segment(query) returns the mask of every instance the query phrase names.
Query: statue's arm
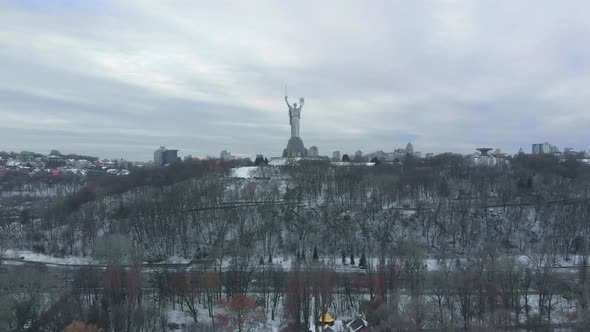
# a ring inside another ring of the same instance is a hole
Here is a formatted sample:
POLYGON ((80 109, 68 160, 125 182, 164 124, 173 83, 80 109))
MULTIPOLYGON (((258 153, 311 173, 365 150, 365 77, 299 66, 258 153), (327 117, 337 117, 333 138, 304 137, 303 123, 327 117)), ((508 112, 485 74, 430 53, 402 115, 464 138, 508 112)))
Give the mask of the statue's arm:
POLYGON ((293 107, 289 104, 288 99, 288 98, 289 97, 285 96, 285 101, 287 105, 289 108, 290 109, 293 107))

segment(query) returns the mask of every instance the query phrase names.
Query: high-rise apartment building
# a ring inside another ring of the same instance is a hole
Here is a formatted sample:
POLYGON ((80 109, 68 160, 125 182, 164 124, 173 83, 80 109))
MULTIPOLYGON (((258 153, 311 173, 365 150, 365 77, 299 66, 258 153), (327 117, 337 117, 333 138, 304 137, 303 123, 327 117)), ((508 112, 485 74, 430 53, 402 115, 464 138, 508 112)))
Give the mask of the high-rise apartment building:
POLYGON ((549 144, 551 143, 545 142, 543 143, 532 144, 532 154, 549 154, 558 153, 559 149, 554 145, 549 144))
POLYGON ((341 151, 334 151, 333 154, 333 158, 331 158, 335 161, 340 161, 342 160, 342 156, 341 151))
POLYGON ((319 151, 317 147, 315 146, 313 146, 309 148, 308 155, 310 157, 318 157, 319 155, 319 151))
POLYGON ((167 149, 163 146, 162 145, 159 149, 154 152, 154 165, 157 166, 164 166, 175 162, 178 161, 178 150, 173 150, 167 149))

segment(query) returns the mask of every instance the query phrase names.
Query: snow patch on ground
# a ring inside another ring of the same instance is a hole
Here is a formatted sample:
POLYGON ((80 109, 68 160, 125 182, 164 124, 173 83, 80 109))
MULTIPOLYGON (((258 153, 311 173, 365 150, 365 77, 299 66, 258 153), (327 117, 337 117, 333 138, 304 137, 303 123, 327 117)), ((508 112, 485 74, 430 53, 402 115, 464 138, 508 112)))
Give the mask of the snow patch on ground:
POLYGON ((352 167, 350 166, 359 167, 371 167, 375 166, 375 163, 373 162, 331 162, 331 165, 341 167, 352 167))
POLYGON ((279 167, 267 166, 258 167, 260 166, 246 166, 242 167, 238 167, 231 170, 230 177, 237 178, 251 179, 255 178, 264 179, 278 179, 280 176, 280 172, 278 168, 279 167))
POLYGON ((253 178, 256 174, 258 167, 256 166, 246 166, 244 167, 240 167, 232 169, 231 177, 242 178, 253 178))
POLYGON ((274 158, 269 161, 269 165, 272 166, 280 166, 293 165, 297 163, 298 161, 302 159, 303 158, 274 158))
POLYGON ((440 269, 442 267, 439 265, 439 261, 436 259, 426 259, 425 262, 427 271, 436 271, 440 269))
POLYGON ((5 258, 10 259, 21 259, 25 261, 42 263, 49 264, 72 265, 91 265, 98 264, 98 261, 93 258, 89 257, 68 256, 62 257, 56 257, 44 254, 36 253, 27 250, 7 249, 5 258))
POLYGON ((169 309, 167 313, 168 323, 173 323, 183 326, 181 325, 186 325, 192 322, 193 322, 193 320, 190 315, 188 311, 184 311, 184 312, 179 309, 169 309))
POLYGON ((187 264, 191 262, 191 259, 186 258, 178 256, 171 256, 166 259, 167 260, 162 261, 163 264, 187 264))

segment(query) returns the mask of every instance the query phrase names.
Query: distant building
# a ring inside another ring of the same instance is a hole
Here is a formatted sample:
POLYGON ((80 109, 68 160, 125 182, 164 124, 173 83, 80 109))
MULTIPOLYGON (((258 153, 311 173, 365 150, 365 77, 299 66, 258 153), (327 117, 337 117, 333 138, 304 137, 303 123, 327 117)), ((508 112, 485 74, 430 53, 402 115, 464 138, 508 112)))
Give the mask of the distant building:
POLYGON ((179 160, 178 155, 178 150, 171 150, 167 149, 164 153, 164 157, 165 165, 168 164, 170 164, 178 161, 179 160))
POLYGON ((410 141, 406 146, 405 151, 407 154, 414 155, 414 151, 413 146, 410 141))
POLYGON ((47 157, 46 167, 51 168, 53 168, 63 166, 65 165, 65 161, 63 157, 58 155, 51 155, 47 157))
POLYGON ((328 308, 327 304, 324 304, 323 309, 319 317, 318 318, 318 323, 321 328, 321 330, 328 331, 334 331, 333 327, 335 323, 335 320, 332 315, 328 312, 328 308))
POLYGON ((434 153, 426 153, 425 156, 426 159, 430 159, 434 157, 434 153))
POLYGON ((312 146, 309 148, 308 155, 310 157, 319 157, 319 151, 317 147, 316 146, 312 146))
POLYGON ((360 313, 355 320, 350 321, 347 325, 346 323, 346 326, 349 332, 362 332, 369 331, 368 324, 368 323, 363 317, 360 313))
POLYGON ((381 161, 385 161, 390 159, 388 154, 381 150, 378 150, 378 151, 368 154, 368 160, 372 160, 375 158, 376 158, 381 161))
POLYGON ((157 166, 164 166, 175 162, 178 161, 178 150, 172 150, 168 149, 163 146, 162 145, 159 149, 154 152, 154 165, 157 166))
POLYGON ((35 157, 35 153, 28 151, 23 151, 19 153, 18 158, 19 161, 25 161, 23 162, 32 161, 35 157))
POLYGON ((236 158, 229 152, 225 150, 222 150, 220 154, 220 159, 225 160, 223 161, 235 160, 236 158))
POLYGON ((488 152, 492 150, 491 148, 477 148, 479 149, 475 149, 478 150, 480 152, 480 156, 489 156, 488 152))
POLYGON ((129 169, 131 165, 131 163, 130 162, 126 160, 121 158, 122 159, 117 160, 116 163, 117 168, 124 169, 129 169))
POLYGON ((470 156, 469 155, 469 160, 476 166, 491 167, 504 166, 508 164, 507 155, 503 154, 496 154, 490 155, 489 152, 493 149, 489 148, 478 148, 479 154, 476 153, 470 156))
POLYGON ((92 162, 88 161, 89 160, 79 159, 81 160, 76 160, 73 165, 75 168, 79 169, 83 169, 92 168, 93 166, 92 162))
POLYGON ((532 144, 532 153, 535 154, 551 154, 558 153, 559 149, 555 146, 547 142, 542 143, 532 144))
POLYGON ((415 151, 413 155, 414 155, 414 157, 419 159, 422 158, 422 153, 418 151, 415 151))
POLYGON ((544 142, 542 145, 542 152, 543 154, 547 154, 551 153, 551 144, 547 143, 549 142, 544 142))
POLYGON ((154 152, 154 165, 157 166, 163 166, 164 164, 163 154, 166 149, 164 146, 162 146, 154 152))
POLYGON ((569 147, 565 148, 564 149, 564 154, 567 155, 575 155, 576 153, 576 152, 573 148, 569 147))
POLYGON ((108 169, 117 168, 116 161, 105 159, 103 159, 102 162, 102 168, 104 169, 108 169))
POLYGON ((335 151, 334 150, 332 159, 335 161, 341 161, 342 159, 342 155, 341 151, 335 151))
POLYGON ((401 160, 405 158, 406 154, 406 150, 404 149, 395 149, 393 155, 395 160, 396 159, 401 160))
POLYGON ((354 154, 353 160, 357 162, 359 162, 363 160, 363 152, 361 150, 357 150, 354 154))

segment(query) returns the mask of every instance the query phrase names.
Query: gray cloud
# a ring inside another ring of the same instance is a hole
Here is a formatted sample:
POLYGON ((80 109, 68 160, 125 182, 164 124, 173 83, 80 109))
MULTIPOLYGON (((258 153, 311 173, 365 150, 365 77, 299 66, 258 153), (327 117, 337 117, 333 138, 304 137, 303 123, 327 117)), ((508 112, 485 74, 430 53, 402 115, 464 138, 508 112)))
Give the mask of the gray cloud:
POLYGON ((223 1, 199 2, 124 1, 56 2, 30 1, 0 3, 0 149, 47 151, 51 149, 133 159, 149 159, 159 144, 180 149, 182 154, 215 155, 223 148, 244 156, 259 153, 279 156, 289 136, 288 120, 282 96, 285 82, 292 97, 306 96, 301 133, 306 145, 317 145, 325 155, 332 150, 392 150, 412 139, 417 150, 470 152, 479 145, 498 147, 511 152, 544 139, 562 146, 589 149, 589 124, 590 46, 586 41, 590 27, 585 15, 590 8, 586 1, 553 2, 549 1, 425 1, 329 2, 299 1, 294 3, 269 1, 235 3, 223 1))

